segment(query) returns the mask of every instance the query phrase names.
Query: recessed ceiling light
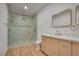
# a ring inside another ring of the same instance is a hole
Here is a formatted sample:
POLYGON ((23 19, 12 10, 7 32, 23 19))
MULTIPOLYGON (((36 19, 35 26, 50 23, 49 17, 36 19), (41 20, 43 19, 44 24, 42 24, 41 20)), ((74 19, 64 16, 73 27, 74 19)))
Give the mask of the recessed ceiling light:
POLYGON ((27 10, 29 8, 27 6, 23 6, 25 7, 23 8, 27 10))

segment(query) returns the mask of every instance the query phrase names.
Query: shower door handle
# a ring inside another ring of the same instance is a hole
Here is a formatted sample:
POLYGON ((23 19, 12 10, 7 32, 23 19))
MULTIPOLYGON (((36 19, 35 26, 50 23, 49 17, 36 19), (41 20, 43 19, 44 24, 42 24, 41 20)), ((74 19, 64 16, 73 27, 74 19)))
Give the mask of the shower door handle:
POLYGON ((9 28, 8 31, 11 31, 9 28))

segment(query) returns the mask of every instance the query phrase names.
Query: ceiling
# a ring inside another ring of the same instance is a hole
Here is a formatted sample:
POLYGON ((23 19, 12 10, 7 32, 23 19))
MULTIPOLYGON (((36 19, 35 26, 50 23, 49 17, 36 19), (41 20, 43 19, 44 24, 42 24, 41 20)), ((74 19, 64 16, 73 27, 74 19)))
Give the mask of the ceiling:
POLYGON ((8 3, 7 6, 8 4, 9 12, 12 13, 21 14, 21 15, 34 16, 37 12, 41 11, 39 10, 43 8, 48 4, 44 3, 8 3), (24 8, 25 4, 28 8, 26 11, 24 8))

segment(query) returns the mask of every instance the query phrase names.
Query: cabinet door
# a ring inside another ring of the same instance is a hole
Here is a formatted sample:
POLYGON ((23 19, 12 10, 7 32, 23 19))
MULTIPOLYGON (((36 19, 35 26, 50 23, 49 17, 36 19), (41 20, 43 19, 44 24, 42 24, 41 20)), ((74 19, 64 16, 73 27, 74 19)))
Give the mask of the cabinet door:
POLYGON ((60 56, 71 56, 71 41, 64 40, 60 40, 60 56))
POLYGON ((79 56, 79 42, 72 42, 72 55, 75 56, 79 56))
POLYGON ((51 55, 54 56, 59 56, 59 39, 55 38, 52 38, 51 41, 51 55))
POLYGON ((50 41, 51 43, 51 39, 48 37, 42 36, 42 43, 41 47, 43 52, 47 55, 51 55, 50 51, 51 52, 50 48, 51 49, 50 47, 51 45, 50 41))

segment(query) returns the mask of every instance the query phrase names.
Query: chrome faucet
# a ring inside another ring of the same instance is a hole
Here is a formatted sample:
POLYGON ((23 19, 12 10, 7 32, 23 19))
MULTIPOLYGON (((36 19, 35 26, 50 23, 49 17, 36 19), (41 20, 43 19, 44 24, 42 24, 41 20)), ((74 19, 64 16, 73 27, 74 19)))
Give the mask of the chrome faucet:
POLYGON ((55 35, 61 35, 61 34, 57 29, 55 35))

